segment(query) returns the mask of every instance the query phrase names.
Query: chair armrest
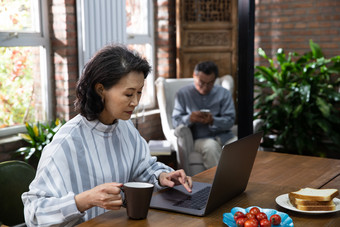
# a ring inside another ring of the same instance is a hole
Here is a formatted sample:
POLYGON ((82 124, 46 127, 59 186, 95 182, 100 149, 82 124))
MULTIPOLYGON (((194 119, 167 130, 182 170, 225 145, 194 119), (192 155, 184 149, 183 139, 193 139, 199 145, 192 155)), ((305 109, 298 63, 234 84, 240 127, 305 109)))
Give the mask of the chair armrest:
POLYGON ((264 124, 264 120, 262 119, 255 119, 253 122, 253 132, 255 133, 261 130, 261 129, 264 124))
POLYGON ((177 138, 178 151, 179 159, 179 166, 187 172, 185 173, 190 173, 188 157, 190 152, 194 151, 194 143, 191 130, 187 126, 181 125, 177 127, 176 126, 175 132, 176 133, 174 133, 177 138))
POLYGON ((233 95, 234 89, 234 80, 232 76, 230 75, 226 75, 222 76, 216 79, 216 83, 227 89, 231 94, 232 95, 233 95))

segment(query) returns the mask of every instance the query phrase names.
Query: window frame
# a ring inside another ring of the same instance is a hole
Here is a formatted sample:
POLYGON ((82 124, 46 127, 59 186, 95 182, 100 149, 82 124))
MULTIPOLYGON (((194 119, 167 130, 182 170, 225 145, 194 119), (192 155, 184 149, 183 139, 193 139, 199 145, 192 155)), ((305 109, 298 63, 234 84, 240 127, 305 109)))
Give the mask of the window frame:
MULTIPOLYGON (((41 47, 40 54, 41 79, 42 93, 43 100, 42 101, 43 106, 43 110, 45 114, 46 121, 50 121, 53 117, 52 94, 52 87, 51 64, 51 50, 49 32, 48 6, 48 2, 44 0, 37 0, 38 9, 37 10, 39 13, 39 25, 40 27, 38 32, 34 32, 6 31, 7 32, 0 31, 0 47, 11 47, 30 46, 41 47)), ((22 132, 26 132, 25 125, 15 125, 0 129, 0 137, 10 136, 22 132)))
POLYGON ((126 39, 127 44, 133 45, 134 44, 150 44, 152 49, 152 55, 150 60, 149 63, 151 65, 152 69, 146 80, 146 82, 148 85, 148 90, 150 98, 150 104, 148 105, 143 106, 143 108, 148 109, 154 108, 156 104, 156 98, 154 82, 155 82, 155 61, 156 57, 154 31, 154 12, 153 1, 151 0, 147 0, 147 5, 146 9, 148 9, 148 34, 146 35, 141 35, 133 33, 133 34, 126 33, 127 41, 126 39))

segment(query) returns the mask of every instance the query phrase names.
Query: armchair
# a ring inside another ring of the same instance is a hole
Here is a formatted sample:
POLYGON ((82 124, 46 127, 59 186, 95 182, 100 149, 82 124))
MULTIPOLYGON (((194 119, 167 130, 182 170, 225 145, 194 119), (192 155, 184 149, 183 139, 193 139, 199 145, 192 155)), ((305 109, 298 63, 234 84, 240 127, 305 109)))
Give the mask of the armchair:
POLYGON ((24 207, 21 198, 22 193, 28 191, 29 185, 33 179, 36 172, 34 168, 25 162, 16 160, 11 161, 5 161, 0 163, 0 202, 0 226, 2 222, 2 224, 10 226, 14 225, 19 226, 26 226, 24 223, 24 207))
MULTIPOLYGON (((171 144, 172 148, 176 153, 178 166, 184 169, 188 175, 194 175, 200 172, 205 170, 203 163, 202 155, 199 153, 194 151, 194 145, 192 134, 189 128, 182 125, 175 129, 172 124, 172 114, 174 103, 175 96, 178 90, 184 86, 193 83, 193 78, 171 79, 166 79, 160 76, 155 82, 157 94, 158 105, 160 110, 160 114, 162 127, 163 132, 166 138, 171 144)), ((217 78, 215 83, 221 85, 227 89, 233 94, 234 84, 233 78, 229 75, 226 75, 221 77, 217 78)), ((232 130, 236 136, 237 134, 237 126, 235 125, 232 130)))

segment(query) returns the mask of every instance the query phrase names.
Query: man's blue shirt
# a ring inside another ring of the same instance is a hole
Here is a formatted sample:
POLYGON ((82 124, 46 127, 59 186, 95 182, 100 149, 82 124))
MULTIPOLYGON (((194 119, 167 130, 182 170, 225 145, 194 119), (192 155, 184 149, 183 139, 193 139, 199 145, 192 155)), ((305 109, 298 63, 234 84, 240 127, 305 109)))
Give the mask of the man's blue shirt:
POLYGON ((234 136, 231 129, 235 121, 235 109, 232 96, 228 90, 216 84, 209 93, 205 95, 201 95, 195 88, 193 83, 182 88, 177 92, 174 104, 174 108, 172 116, 172 121, 174 128, 182 124, 190 127, 193 134, 193 139, 206 138, 214 138, 219 137, 222 143, 223 144, 234 136), (211 114, 213 115, 213 125, 206 125, 199 123, 194 123, 190 122, 190 118, 191 112, 200 110, 202 109, 209 109, 211 114))

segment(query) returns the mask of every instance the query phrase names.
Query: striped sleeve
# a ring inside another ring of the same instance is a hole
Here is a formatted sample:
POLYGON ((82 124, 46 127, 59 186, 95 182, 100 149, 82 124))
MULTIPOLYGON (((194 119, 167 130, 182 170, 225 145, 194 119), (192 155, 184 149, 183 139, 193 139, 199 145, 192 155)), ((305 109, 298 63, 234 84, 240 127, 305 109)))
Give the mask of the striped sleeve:
MULTIPOLYGON (((134 159, 132 167, 133 168, 132 173, 133 174, 130 181, 136 181, 147 182, 151 183, 155 185, 157 189, 161 188, 158 181, 159 174, 162 172, 170 172, 174 170, 168 166, 162 163, 157 161, 156 157, 151 157, 149 147, 144 138, 140 136, 138 131, 134 127, 131 122, 125 126, 129 127, 125 130, 125 133, 131 132, 134 133, 133 138, 135 138, 135 143, 134 151, 135 149, 134 159)), ((122 138, 127 138, 124 134, 122 138)))
POLYGON ((173 169, 157 161, 155 157, 151 157, 148 145, 133 125, 131 121, 121 121, 116 125, 108 126, 95 121, 89 122, 79 116, 64 125, 58 132, 51 143, 47 145, 42 153, 38 168, 36 177, 31 184, 29 190, 22 195, 24 206, 25 219, 27 226, 71 226, 81 222, 86 221, 106 212, 108 210, 98 207, 93 207, 81 214, 78 210, 75 201, 74 196, 102 184, 112 182, 124 183, 130 181, 138 181, 149 182, 155 184, 156 188, 160 188, 158 181, 158 177, 161 172, 171 172, 173 169))
POLYGON ((71 191, 67 191, 65 185, 68 181, 64 178, 67 174, 60 172, 64 171, 57 167, 52 159, 46 164, 50 167, 37 172, 37 176, 30 186, 30 191, 23 194, 22 196, 25 207, 24 211, 26 224, 28 226, 49 226, 53 225, 72 226, 77 221, 83 217, 85 213, 80 213, 77 208, 74 198, 75 194, 71 191))

